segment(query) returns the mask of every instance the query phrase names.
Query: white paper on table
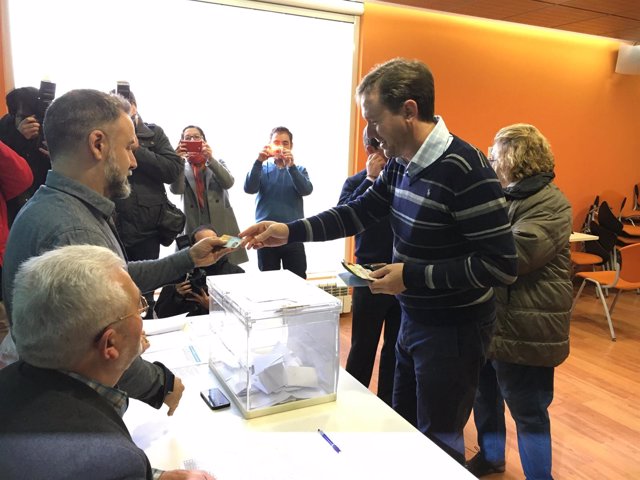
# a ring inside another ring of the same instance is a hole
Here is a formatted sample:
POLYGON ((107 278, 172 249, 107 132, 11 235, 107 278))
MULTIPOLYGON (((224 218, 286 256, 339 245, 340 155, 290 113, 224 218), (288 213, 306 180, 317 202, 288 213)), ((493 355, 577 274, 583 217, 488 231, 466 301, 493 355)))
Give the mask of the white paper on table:
POLYGON ((186 313, 178 315, 164 318, 143 320, 143 330, 147 336, 155 335, 175 331, 182 330, 188 322, 186 313))
POLYGON ((171 349, 161 350, 154 352, 145 352, 143 356, 145 360, 151 362, 158 361, 164 364, 167 368, 172 369, 192 365, 196 365, 206 363, 208 362, 208 356, 196 345, 190 344, 180 349, 171 349))

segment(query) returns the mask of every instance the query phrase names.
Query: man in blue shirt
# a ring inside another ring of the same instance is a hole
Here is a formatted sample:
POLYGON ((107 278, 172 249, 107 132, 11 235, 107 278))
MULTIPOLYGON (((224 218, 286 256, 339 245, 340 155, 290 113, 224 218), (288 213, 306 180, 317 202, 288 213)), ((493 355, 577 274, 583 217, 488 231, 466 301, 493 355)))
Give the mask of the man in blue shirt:
MULTIPOLYGON (((370 382, 380 337, 384 327, 383 344, 380 355, 377 395, 388 404, 392 405, 392 398, 395 369, 395 346, 399 329, 401 312, 399 303, 395 296, 386 294, 373 294, 368 287, 354 287, 352 297, 352 317, 351 346, 346 363, 346 370, 361 383, 368 387, 370 382)), ((355 237, 355 255, 359 264, 392 263, 393 235, 388 216, 355 237)), ((338 204, 343 205, 358 198, 375 182, 388 160, 375 138, 369 138, 365 127, 363 134, 363 142, 368 155, 366 168, 352 176, 348 177, 343 186, 338 204)))
MULTIPOLYGON (((294 164, 292 134, 288 128, 280 126, 273 129, 270 138, 270 144, 263 147, 251 170, 247 175, 244 187, 245 192, 251 194, 257 193, 256 202, 256 221, 270 220, 280 222, 290 222, 304 217, 303 204, 303 197, 309 195, 314 189, 305 168, 294 164)), ((257 252, 260 271, 280 270, 282 263, 282 268, 289 270, 301 277, 306 279, 306 256, 303 244, 299 242, 257 252)))

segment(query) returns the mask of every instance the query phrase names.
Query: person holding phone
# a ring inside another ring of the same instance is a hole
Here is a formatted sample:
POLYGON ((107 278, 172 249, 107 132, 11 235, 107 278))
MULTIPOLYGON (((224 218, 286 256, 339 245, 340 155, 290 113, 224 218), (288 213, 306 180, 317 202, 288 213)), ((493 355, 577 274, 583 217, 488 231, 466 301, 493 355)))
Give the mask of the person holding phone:
MULTIPOLYGON (((304 217, 303 204, 303 197, 312 193, 313 187, 306 169, 294 163, 293 149, 293 135, 288 128, 280 126, 273 129, 270 136, 270 143, 264 146, 260 152, 245 180, 244 189, 246 193, 257 194, 255 218, 257 222, 268 220, 280 222, 290 222, 304 217)), ((299 242, 256 252, 260 271, 278 270, 282 267, 306 279, 307 260, 303 243, 299 242)))
MULTIPOLYGON (((183 171, 170 186, 171 193, 182 195, 183 201, 183 210, 186 216, 185 232, 192 232, 201 225, 208 224, 221 235, 225 234, 236 236, 240 230, 230 200, 228 190, 234 185, 235 179, 222 159, 216 159, 202 129, 198 126, 190 125, 183 129, 179 144, 176 150, 177 154, 186 160, 183 171)), ((228 261, 236 266, 249 260, 245 249, 237 249, 228 256, 228 261)))
MULTIPOLYGON (((377 396, 391 406, 392 399, 396 360, 395 347, 400 323, 401 311, 399 302, 395 296, 386 294, 373 294, 368 287, 354 287, 352 297, 352 315, 351 346, 346 363, 346 370, 367 388, 370 382, 380 337, 383 332, 383 344, 380 355, 377 396)), ((383 266, 392 262, 393 234, 388 216, 355 237, 355 255, 358 263, 365 267, 383 266)), ((369 138, 366 126, 363 130, 363 142, 368 156, 365 169, 346 179, 337 205, 343 205, 361 196, 376 180, 386 165, 388 161, 376 138, 369 138)))

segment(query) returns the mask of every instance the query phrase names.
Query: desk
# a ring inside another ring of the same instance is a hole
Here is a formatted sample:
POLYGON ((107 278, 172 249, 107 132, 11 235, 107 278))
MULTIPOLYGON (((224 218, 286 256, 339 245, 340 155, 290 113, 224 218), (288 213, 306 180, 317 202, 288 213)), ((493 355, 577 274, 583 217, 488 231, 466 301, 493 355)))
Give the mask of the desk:
MULTIPOLYGON (((173 369, 186 386, 180 405, 172 417, 166 417, 166 405, 159 411, 132 399, 124 419, 136 443, 144 449, 153 467, 167 469, 184 468, 184 464, 211 471, 218 480, 255 479, 264 480, 365 478, 369 479, 416 478, 474 479, 474 477, 345 371, 340 369, 337 401, 246 420, 232 403, 231 407, 223 410, 211 411, 200 398, 199 391, 220 385, 206 363, 173 369), (341 450, 338 454, 316 431, 322 429, 341 450)), ((153 358, 157 359, 160 352, 155 352, 153 358)))
POLYGON ((575 242, 594 241, 599 239, 600 238, 596 235, 588 234, 580 232, 571 232, 569 242, 575 242))

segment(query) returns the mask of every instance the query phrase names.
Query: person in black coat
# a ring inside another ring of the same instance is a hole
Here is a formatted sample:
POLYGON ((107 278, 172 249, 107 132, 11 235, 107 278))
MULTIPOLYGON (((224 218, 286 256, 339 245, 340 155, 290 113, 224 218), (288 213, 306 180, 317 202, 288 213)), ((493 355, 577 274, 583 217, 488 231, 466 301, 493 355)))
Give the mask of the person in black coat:
POLYGON ((41 185, 45 182, 47 173, 51 166, 48 150, 43 142, 42 125, 43 118, 37 118, 37 113, 42 114, 38 105, 38 97, 39 91, 34 87, 22 87, 10 91, 6 97, 6 102, 8 113, 0 119, 0 140, 26 160, 30 167, 33 174, 33 183, 21 194, 7 202, 8 225, 11 226, 16 215, 22 207, 41 185))
MULTIPOLYGON (((214 264, 207 267, 197 269, 193 272, 183 281, 163 287, 155 305, 155 312, 158 318, 163 318, 188 312, 187 316, 204 315, 209 314, 209 298, 206 283, 206 276, 221 275, 239 273, 245 273, 242 268, 230 262, 227 258, 223 257, 214 264)), ((218 237, 212 225, 205 224, 194 229, 190 235, 191 244, 208 237, 218 237)))
POLYGON ((155 124, 143 122, 138 112, 136 100, 132 92, 127 99, 131 105, 131 115, 139 145, 134 151, 137 167, 130 176, 131 194, 125 199, 116 200, 116 225, 121 239, 125 246, 128 260, 133 261, 159 258, 160 243, 159 221, 163 207, 167 202, 165 184, 170 184, 178 179, 184 168, 184 161, 175 152, 162 128, 155 124))
POLYGON ((124 261, 106 247, 75 245, 49 251, 25 261, 16 277, 13 308, 14 327, 12 331, 21 360, 0 370, 0 470, 3 480, 40 479, 58 480, 89 478, 96 480, 171 478, 176 480, 201 479, 214 480, 211 475, 203 471, 176 470, 165 472, 152 469, 145 454, 133 441, 122 419, 128 405, 128 395, 117 388, 117 382, 123 373, 148 345, 142 331, 142 315, 148 307, 135 284, 125 269, 124 261))

